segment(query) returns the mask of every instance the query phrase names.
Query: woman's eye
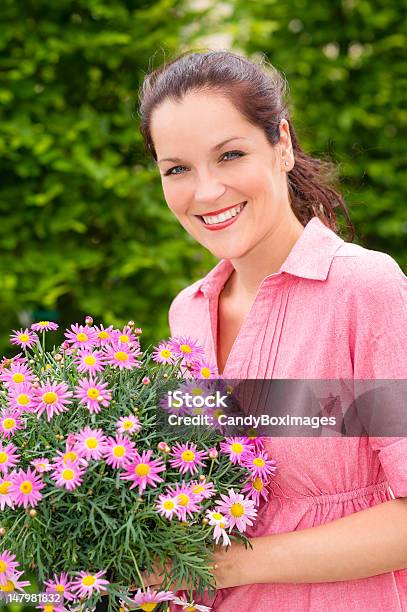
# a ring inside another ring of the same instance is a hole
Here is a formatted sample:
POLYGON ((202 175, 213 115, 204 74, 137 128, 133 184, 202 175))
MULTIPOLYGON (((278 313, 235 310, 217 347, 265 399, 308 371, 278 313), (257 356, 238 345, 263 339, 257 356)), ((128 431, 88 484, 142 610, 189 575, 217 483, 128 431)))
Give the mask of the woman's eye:
MULTIPOLYGON (((229 151, 224 153, 221 157, 221 162, 222 160, 226 161, 230 161, 237 158, 233 157, 228 159, 224 159, 225 158, 225 156, 230 155, 238 155, 236 156, 241 157, 246 154, 240 151, 229 151)), ((168 176, 172 175, 172 176, 180 174, 179 172, 172 172, 180 168, 186 168, 183 166, 176 166, 171 168, 164 173, 164 176, 168 176)))

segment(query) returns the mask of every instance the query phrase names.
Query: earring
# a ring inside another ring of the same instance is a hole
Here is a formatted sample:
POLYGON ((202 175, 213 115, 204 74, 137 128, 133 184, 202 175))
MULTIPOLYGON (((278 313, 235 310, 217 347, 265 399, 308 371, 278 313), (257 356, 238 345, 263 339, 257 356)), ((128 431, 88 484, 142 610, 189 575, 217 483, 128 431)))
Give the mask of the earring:
POLYGON ((287 167, 289 164, 289 163, 286 159, 285 164, 287 167))

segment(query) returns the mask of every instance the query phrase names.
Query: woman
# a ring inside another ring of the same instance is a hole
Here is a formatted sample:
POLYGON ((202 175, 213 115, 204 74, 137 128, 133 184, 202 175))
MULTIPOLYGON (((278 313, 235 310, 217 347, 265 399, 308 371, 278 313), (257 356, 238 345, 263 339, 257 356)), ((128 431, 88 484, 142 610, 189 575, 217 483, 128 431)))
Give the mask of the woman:
MULTIPOLYGON (((406 277, 390 256, 343 241, 337 234, 336 208, 350 221, 342 198, 329 183, 326 164, 305 154, 299 144, 285 103, 285 82, 276 69, 229 52, 186 53, 146 77, 141 92, 141 128, 146 144, 159 169, 166 203, 188 233, 221 261, 205 277, 180 292, 171 305, 169 316, 172 335, 192 336, 204 346, 207 356, 225 378, 336 379, 406 378, 406 277)), ((203 602, 222 612, 246 610, 282 612, 340 610, 407 610, 407 439, 386 437, 270 438, 266 444, 279 469, 251 534, 252 550, 236 545, 216 553, 215 578, 219 589, 214 599, 203 602)), ((149 585, 161 582, 157 574, 148 575, 149 585)))

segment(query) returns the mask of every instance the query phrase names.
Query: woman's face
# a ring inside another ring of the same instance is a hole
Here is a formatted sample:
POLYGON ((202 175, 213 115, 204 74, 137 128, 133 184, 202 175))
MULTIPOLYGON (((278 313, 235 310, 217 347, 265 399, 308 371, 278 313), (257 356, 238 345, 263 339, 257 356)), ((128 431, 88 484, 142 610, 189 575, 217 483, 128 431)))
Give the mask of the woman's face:
POLYGON ((270 145, 261 129, 249 123, 229 101, 218 93, 189 93, 180 101, 166 100, 153 111, 151 125, 151 133, 157 154, 157 163, 160 171, 164 195, 168 206, 188 233, 219 259, 237 259, 242 257, 269 236, 286 215, 292 215, 288 197, 286 173, 292 166, 288 150, 291 146, 288 124, 284 119, 280 125, 280 142, 274 147, 270 145), (284 166, 284 160, 289 160, 289 166, 284 166))

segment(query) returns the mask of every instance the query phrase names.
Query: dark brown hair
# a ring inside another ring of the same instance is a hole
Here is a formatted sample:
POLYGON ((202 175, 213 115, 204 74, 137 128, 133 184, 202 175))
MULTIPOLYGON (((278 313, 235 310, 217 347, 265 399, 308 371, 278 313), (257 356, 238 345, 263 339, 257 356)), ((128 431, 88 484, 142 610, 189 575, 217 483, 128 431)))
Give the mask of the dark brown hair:
POLYGON ((189 91, 208 91, 224 95, 250 123, 262 129, 271 145, 278 143, 280 139, 279 125, 282 119, 286 119, 289 125, 295 163, 293 169, 287 173, 288 188, 291 206, 298 220, 305 226, 312 217, 317 216, 334 231, 338 232, 338 224, 334 208, 342 209, 353 241, 354 230, 344 198, 332 185, 337 178, 337 168, 333 162, 314 158, 304 152, 299 143, 289 115, 287 103, 288 85, 284 76, 263 57, 257 62, 229 51, 207 51, 205 52, 186 52, 169 62, 147 74, 140 89, 140 130, 145 142, 146 148, 156 161, 157 157, 150 129, 152 114, 155 108, 168 98, 178 101, 189 91))

